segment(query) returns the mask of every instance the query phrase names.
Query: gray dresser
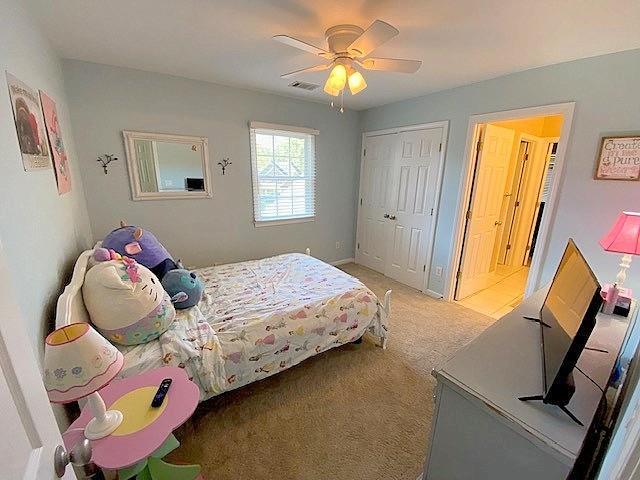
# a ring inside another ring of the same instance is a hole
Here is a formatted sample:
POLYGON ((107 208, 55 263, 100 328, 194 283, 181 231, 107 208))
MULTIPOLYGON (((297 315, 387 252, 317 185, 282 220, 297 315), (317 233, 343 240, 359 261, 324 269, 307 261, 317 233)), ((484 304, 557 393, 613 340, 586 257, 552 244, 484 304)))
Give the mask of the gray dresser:
MULTIPOLYGON (((576 424, 557 407, 539 402, 522 402, 516 397, 543 393, 539 324, 526 320, 522 316, 537 316, 546 293, 545 289, 537 292, 515 310, 498 321, 433 372, 437 380, 434 418, 423 480, 551 480, 567 478, 581 450, 601 399, 601 391, 580 372, 574 371, 576 391, 568 407, 586 426, 576 424)), ((577 365, 602 387, 606 386, 626 337, 627 328, 638 313, 635 303, 628 318, 598 314, 597 324, 587 345, 607 352, 584 350, 577 365)))

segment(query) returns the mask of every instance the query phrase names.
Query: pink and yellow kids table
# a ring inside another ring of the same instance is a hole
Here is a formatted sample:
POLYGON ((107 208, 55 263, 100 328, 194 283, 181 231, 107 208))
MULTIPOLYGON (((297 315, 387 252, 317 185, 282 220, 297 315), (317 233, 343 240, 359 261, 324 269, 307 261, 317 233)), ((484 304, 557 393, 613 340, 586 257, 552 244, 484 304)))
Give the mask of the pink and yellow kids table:
MULTIPOLYGON (((200 477, 200 467, 196 465, 171 465, 161 459, 180 445, 172 432, 181 425, 191 416, 198 404, 199 392, 198 386, 189 380, 185 371, 175 367, 162 367, 136 376, 115 380, 101 390, 100 393, 108 409, 117 409, 123 413, 123 422, 112 434, 102 439, 91 441, 93 462, 104 470, 117 471, 119 480, 127 480, 136 476, 140 480, 194 480, 200 477), (161 381, 166 378, 172 378, 172 384, 161 406, 153 409, 150 405, 161 381)), ((63 436, 66 448, 70 450, 78 441, 84 439, 83 430, 92 417, 91 409, 85 408, 79 417, 70 426, 63 436)))

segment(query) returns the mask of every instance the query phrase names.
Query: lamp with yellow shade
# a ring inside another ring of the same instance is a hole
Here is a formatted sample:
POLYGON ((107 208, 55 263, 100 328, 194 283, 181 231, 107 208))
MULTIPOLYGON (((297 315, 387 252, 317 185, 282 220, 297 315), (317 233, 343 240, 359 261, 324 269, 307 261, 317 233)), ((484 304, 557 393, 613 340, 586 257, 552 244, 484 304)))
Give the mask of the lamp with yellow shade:
POLYGON ((86 439, 95 440, 110 435, 121 424, 123 417, 119 410, 106 410, 105 404, 98 391, 112 381, 122 368, 124 361, 122 353, 87 323, 75 323, 56 329, 45 338, 44 382, 49 399, 54 403, 69 403, 86 397, 94 417, 87 425, 84 432, 86 439))

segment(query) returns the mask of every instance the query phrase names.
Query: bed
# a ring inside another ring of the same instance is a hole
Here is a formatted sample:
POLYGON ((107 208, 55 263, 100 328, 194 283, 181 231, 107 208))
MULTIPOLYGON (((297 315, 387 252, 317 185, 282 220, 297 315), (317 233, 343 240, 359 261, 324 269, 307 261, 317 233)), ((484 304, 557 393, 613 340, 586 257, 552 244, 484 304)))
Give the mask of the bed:
MULTIPOLYGON (((311 256, 307 249, 307 254, 287 254, 256 260, 197 269, 194 270, 205 282, 205 298, 197 306, 184 310, 177 310, 176 318, 168 331, 152 342, 128 347, 118 346, 125 356, 125 365, 119 376, 126 377, 165 365, 182 367, 200 388, 202 400, 276 374, 312 356, 341 345, 359 340, 365 334, 370 335, 382 348, 386 347, 391 290, 381 301, 360 281, 344 272, 311 256)), ((93 249, 81 253, 75 265, 72 280, 58 300, 56 318, 56 327, 75 322, 89 322, 89 317, 83 302, 81 288, 93 249)))

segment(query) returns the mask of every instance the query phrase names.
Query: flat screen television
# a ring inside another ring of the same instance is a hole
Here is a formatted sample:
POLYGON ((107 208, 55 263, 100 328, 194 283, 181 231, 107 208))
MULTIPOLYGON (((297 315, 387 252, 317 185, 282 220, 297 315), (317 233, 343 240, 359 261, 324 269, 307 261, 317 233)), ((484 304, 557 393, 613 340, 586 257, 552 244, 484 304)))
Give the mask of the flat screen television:
POLYGON ((603 301, 600 294, 601 288, 596 277, 572 239, 569 240, 540 312, 540 321, 542 356, 542 363, 544 390, 543 402, 563 406, 568 403, 575 390, 572 373, 580 356, 596 324, 596 316, 603 301))

